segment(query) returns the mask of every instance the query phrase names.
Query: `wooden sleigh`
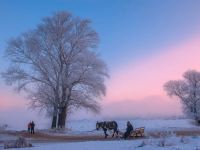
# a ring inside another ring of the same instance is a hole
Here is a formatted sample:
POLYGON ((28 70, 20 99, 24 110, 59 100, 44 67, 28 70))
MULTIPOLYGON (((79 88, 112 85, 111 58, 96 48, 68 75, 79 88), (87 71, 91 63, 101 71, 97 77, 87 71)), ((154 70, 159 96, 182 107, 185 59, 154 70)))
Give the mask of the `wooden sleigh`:
POLYGON ((144 131, 145 131, 145 127, 139 127, 141 128, 136 128, 135 130, 131 132, 130 137, 134 138, 139 137, 144 137, 145 136, 144 131))

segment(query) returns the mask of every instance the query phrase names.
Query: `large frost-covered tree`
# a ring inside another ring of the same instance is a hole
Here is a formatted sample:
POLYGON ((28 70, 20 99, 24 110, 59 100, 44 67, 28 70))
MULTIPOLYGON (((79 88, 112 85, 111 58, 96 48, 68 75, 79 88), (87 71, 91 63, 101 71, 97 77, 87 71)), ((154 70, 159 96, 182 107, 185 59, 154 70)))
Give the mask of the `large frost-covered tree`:
POLYGON ((167 81, 169 82, 165 83, 164 88, 169 96, 174 96, 181 100, 182 104, 183 104, 184 112, 191 117, 197 121, 199 121, 200 119, 200 72, 198 72, 194 70, 189 70, 184 73, 183 76, 184 79, 183 80, 167 81))
POLYGON ((67 12, 57 12, 53 16, 44 18, 41 23, 36 28, 10 40, 7 45, 6 54, 7 58, 10 60, 11 64, 7 71, 3 72, 2 76, 8 84, 12 85, 20 91, 25 90, 33 107, 38 107, 45 110, 52 115, 52 128, 57 127, 64 128, 67 116, 69 112, 76 108, 86 108, 95 112, 99 111, 98 99, 105 95, 106 90, 104 80, 108 75, 106 65, 97 54, 96 49, 98 42, 98 34, 91 28, 90 23, 87 19, 82 19, 73 16, 67 12))

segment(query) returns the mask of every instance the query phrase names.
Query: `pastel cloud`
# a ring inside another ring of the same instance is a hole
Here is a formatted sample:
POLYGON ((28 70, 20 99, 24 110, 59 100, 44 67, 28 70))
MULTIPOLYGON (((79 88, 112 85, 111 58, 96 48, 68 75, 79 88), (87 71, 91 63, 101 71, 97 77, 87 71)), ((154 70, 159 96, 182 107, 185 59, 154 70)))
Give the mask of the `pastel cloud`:
MULTIPOLYGON (((106 109, 108 105, 113 104, 124 106, 122 104, 126 105, 125 103, 132 105, 136 104, 137 106, 137 101, 143 101, 145 99, 146 104, 142 105, 138 104, 138 108, 141 110, 144 109, 143 113, 150 113, 149 111, 145 111, 151 102, 151 106, 155 106, 158 114, 160 113, 159 108, 167 110, 167 109, 170 111, 165 111, 166 114, 171 112, 172 104, 175 106, 173 112, 177 114, 181 113, 180 105, 178 101, 174 102, 171 98, 167 97, 163 88, 163 84, 169 80, 181 79, 184 72, 190 69, 200 70, 200 63, 199 59, 200 55, 200 37, 196 37, 191 40, 177 44, 175 46, 163 49, 159 54, 153 55, 147 58, 144 58, 136 62, 134 61, 129 63, 125 66, 112 73, 110 80, 108 83, 108 88, 107 95, 104 102, 104 106, 106 109), (159 99, 164 105, 158 102, 158 100, 153 100, 152 97, 159 99)), ((137 110, 132 109, 132 113, 137 113, 137 110)), ((115 107, 112 107, 113 111, 115 111, 115 107)), ((117 105, 116 109, 119 110, 117 105)), ((152 112, 156 113, 153 109, 152 112)))
POLYGON ((27 123, 32 120, 34 120, 36 124, 36 128, 41 128, 48 127, 49 129, 49 123, 48 119, 43 119, 45 118, 44 114, 39 113, 29 108, 27 104, 28 102, 23 96, 16 93, 11 90, 5 89, 0 88, 0 125, 5 123, 9 125, 9 128, 22 130, 26 129, 27 123))
POLYGON ((24 98, 18 94, 13 92, 14 91, 10 90, 3 89, 1 87, 0 92, 0 110, 5 110, 19 108, 19 109, 24 107, 26 104, 26 102, 24 98))
POLYGON ((102 116, 106 118, 122 118, 141 117, 165 117, 178 116, 182 115, 180 102, 176 100, 171 100, 166 97, 160 96, 155 96, 144 97, 143 99, 139 99, 135 100, 136 99, 120 101, 111 103, 106 103, 108 104, 104 105, 102 112, 102 116))

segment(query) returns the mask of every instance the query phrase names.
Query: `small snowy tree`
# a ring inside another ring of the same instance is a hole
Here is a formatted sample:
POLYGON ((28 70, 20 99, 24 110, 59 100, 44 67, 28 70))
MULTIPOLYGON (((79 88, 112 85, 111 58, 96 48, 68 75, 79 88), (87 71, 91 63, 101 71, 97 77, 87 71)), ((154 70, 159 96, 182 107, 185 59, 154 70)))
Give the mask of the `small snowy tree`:
POLYGON ((95 50, 98 43, 98 34, 91 28, 90 23, 87 19, 81 19, 77 17, 73 17, 69 12, 57 12, 53 16, 44 18, 41 23, 34 29, 23 34, 16 38, 11 39, 8 43, 8 46, 6 50, 6 55, 11 62, 11 66, 2 75, 5 80, 8 84, 12 85, 18 89, 18 91, 24 90, 28 93, 31 104, 34 107, 38 107, 52 113, 52 127, 59 126, 61 129, 65 127, 66 118, 69 112, 76 108, 84 107, 97 113, 99 110, 98 99, 105 95, 105 86, 104 81, 107 76, 107 68, 104 62, 100 58, 95 50))
POLYGON ((169 81, 164 85, 164 89, 167 93, 170 96, 174 96, 176 97, 182 102, 184 111, 187 115, 191 117, 197 121, 200 119, 200 72, 198 72, 194 70, 188 70, 190 71, 186 71, 183 75, 184 80, 169 81))

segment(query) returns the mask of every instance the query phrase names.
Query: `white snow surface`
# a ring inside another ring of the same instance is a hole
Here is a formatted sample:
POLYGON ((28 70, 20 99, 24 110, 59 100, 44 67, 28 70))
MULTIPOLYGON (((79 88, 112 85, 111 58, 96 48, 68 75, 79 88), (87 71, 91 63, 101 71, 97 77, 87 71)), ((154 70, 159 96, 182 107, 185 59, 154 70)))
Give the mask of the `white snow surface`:
MULTIPOLYGON (((23 148, 23 150, 60 150, 64 149, 77 150, 132 150, 136 149, 141 150, 181 150, 200 150, 200 136, 181 137, 177 137, 173 134, 170 134, 165 137, 155 139, 155 138, 151 137, 145 138, 147 139, 129 140, 107 141, 98 141, 76 142, 67 142, 63 143, 59 142, 51 143, 33 143, 34 147, 30 148, 23 148)), ((195 130, 200 129, 200 127, 194 125, 193 121, 189 119, 129 119, 135 128, 140 127, 145 127, 145 132, 154 131, 163 131, 184 130, 195 130)), ((87 135, 96 134, 100 134, 103 136, 103 131, 95 131, 96 120, 80 120, 78 121, 70 121, 67 125, 67 129, 64 134, 58 132, 57 134, 66 135, 80 135, 89 134, 87 135)), ((119 130, 124 131, 126 127, 127 120, 115 120, 118 124, 119 130)), ((5 135, 0 135, 0 140, 12 140, 16 138, 11 136, 3 134, 5 135)), ((39 130, 50 134, 54 134, 56 133, 49 130, 39 130)), ((3 146, 0 142, 0 149, 3 149, 3 146)), ((104 121, 103 119, 98 121, 104 121)))
POLYGON ((96 141, 84 142, 64 143, 54 143, 36 144, 31 148, 23 148, 23 150, 61 150, 65 149, 74 150, 136 150, 185 150, 199 150, 200 148, 200 137, 167 137, 169 138, 155 139, 151 139, 129 140, 109 141, 96 141))
MULTIPOLYGON (((129 121, 131 122, 135 129, 136 128, 141 127, 145 127, 145 130, 148 131, 161 130, 178 129, 185 129, 198 128, 191 119, 130 119, 129 121)), ((70 121, 67 125, 67 129, 68 127, 69 131, 92 131, 95 129, 97 121, 91 120, 80 120, 76 121, 70 121)), ((126 124, 128 120, 115 120, 118 124, 118 125, 119 130, 123 130, 122 131, 126 129, 126 124)), ((99 122, 105 120, 98 120, 99 122)), ((113 120, 108 120, 111 121, 113 120)))
MULTIPOLYGON (((194 124, 193 120, 189 119, 129 119, 129 120, 135 128, 141 127, 145 127, 145 132, 154 131, 166 131, 171 132, 169 131, 186 130, 195 130, 200 128, 194 124)), ((39 131, 50 134, 67 135, 101 135, 105 134, 102 131, 102 130, 97 131, 96 128, 96 122, 98 121, 92 120, 72 120, 74 121, 69 121, 68 125, 67 123, 67 128, 64 133, 62 130, 62 132, 51 130, 46 129, 42 130, 39 131)), ((118 124, 118 129, 123 132, 124 132, 126 128, 126 124, 128 120, 115 120, 118 124)), ((98 120, 99 122, 102 121, 112 121, 110 120, 98 120)), ((109 134, 114 131, 108 131, 109 134)))
POLYGON ((0 141, 4 141, 15 140, 17 139, 17 136, 9 135, 5 133, 6 134, 0 134, 0 141))
MULTIPOLYGON (((126 126, 126 123, 128 120, 133 124, 134 128, 141 127, 145 127, 146 132, 147 131, 158 130, 164 130, 186 128, 196 128, 192 120, 188 119, 115 119, 114 122, 115 120, 118 124, 118 127, 120 131, 121 131, 125 130, 126 126)), ((97 121, 101 122, 102 121, 114 121, 112 120, 90 120, 86 119, 84 120, 69 120, 67 124, 67 130, 70 131, 77 132, 75 133, 82 132, 90 132, 94 130, 95 130, 97 121)), ((17 131, 24 130, 28 130, 26 129, 27 125, 25 124, 24 123, 23 127, 16 127, 9 124, 8 125, 7 130, 19 130, 17 131)), ((42 123, 36 121, 35 120, 36 126, 36 130, 42 130, 48 128, 47 126, 42 123)), ((0 129, 1 131, 1 127, 0 129)))

